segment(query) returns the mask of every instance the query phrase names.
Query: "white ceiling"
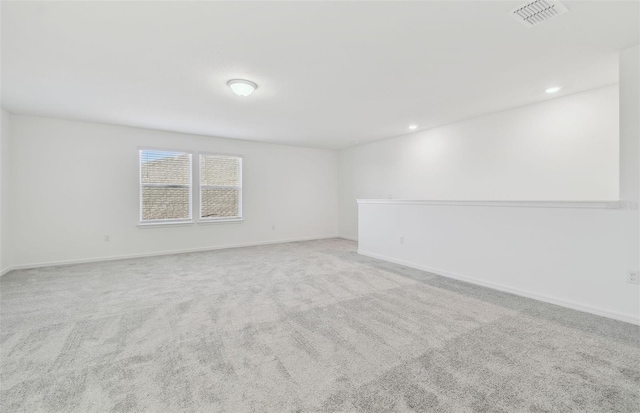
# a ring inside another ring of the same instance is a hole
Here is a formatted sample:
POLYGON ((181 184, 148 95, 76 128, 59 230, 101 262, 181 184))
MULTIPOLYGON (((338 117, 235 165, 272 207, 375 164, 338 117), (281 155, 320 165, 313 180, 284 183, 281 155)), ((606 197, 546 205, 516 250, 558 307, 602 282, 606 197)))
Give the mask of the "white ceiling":
POLYGON ((495 111, 551 98, 543 89, 556 84, 565 86, 556 96, 617 83, 617 51, 639 43, 639 2, 564 2, 570 12, 528 30, 506 13, 521 2, 132 2, 2 2, 2 106, 13 113, 47 116, 243 139, 327 148, 338 148, 409 133, 408 124, 418 124, 420 130, 495 111), (226 80, 244 77, 260 85, 249 98, 239 98, 226 87, 226 80))

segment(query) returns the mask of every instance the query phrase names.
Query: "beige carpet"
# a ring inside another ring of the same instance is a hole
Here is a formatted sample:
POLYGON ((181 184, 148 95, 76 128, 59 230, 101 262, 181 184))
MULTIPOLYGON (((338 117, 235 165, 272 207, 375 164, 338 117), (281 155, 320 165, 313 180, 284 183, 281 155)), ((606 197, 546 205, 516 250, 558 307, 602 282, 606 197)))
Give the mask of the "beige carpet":
POLYGON ((328 412, 640 412, 640 332, 638 327, 443 278, 356 255, 356 243, 335 239, 10 272, 1 278, 1 411, 6 412, 328 412))

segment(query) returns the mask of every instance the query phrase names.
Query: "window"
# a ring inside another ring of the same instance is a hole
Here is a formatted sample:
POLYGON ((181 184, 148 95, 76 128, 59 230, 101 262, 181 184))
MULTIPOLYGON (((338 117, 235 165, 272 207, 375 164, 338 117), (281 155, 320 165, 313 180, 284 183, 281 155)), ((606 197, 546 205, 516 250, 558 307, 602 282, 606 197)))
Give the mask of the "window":
POLYGON ((140 219, 141 223, 191 220, 192 179, 191 175, 192 167, 192 157, 191 153, 154 150, 140 150, 140 219))
POLYGON ((242 158, 234 156, 214 155, 203 155, 199 156, 200 184, 200 220, 209 220, 240 219, 242 215, 242 158))
POLYGON ((139 153, 140 169, 140 224, 148 224, 192 222, 192 205, 199 203, 199 221, 213 221, 242 220, 242 158, 237 156, 200 154, 196 159, 195 171, 199 171, 200 191, 194 194, 192 190, 192 154, 187 152, 164 150, 141 149, 139 153))

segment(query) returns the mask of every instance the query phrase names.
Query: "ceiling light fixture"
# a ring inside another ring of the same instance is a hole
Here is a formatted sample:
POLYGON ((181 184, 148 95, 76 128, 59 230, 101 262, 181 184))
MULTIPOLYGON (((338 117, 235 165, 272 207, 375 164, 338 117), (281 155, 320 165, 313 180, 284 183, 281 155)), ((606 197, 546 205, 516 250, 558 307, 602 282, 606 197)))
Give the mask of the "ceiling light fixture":
POLYGON ((561 91, 561 87, 557 86, 552 87, 548 88, 545 91, 546 93, 551 94, 558 92, 560 89, 561 91))
POLYGON ((227 84, 236 95, 240 96, 244 96, 242 97, 248 96, 253 93, 253 92, 258 86, 253 82, 247 80, 239 79, 232 79, 227 82, 227 84))
POLYGON ((410 124, 409 129, 413 130, 417 129, 418 126, 416 125, 411 125, 410 124))

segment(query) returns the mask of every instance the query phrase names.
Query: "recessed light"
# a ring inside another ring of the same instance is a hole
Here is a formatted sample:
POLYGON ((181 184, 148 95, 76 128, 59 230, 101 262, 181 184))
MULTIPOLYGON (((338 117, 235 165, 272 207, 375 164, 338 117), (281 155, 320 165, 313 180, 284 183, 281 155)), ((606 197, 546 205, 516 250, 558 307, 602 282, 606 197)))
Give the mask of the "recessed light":
POLYGON ((559 86, 556 86, 548 88, 545 91, 546 93, 551 94, 558 92, 562 88, 559 86))
POLYGON ((254 90, 257 89, 257 85, 253 82, 247 80, 239 79, 232 79, 227 82, 227 84, 236 95, 240 96, 244 96, 242 97, 248 96, 253 93, 254 90))
POLYGON ((418 126, 416 125, 411 125, 410 124, 409 129, 413 130, 417 129, 418 126))
POLYGON ((359 144, 359 141, 353 141, 353 144, 359 144))

